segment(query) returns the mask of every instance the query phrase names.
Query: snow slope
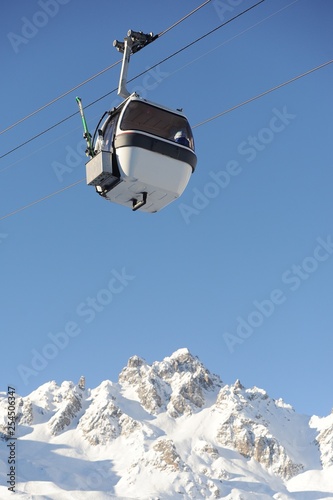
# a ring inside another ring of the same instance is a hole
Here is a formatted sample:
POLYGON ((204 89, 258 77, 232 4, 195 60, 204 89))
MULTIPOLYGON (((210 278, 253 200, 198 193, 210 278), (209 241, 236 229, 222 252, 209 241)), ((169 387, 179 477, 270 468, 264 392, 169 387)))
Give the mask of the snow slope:
MULTIPOLYGON (((333 498, 333 414, 323 418, 298 415, 291 406, 280 400, 274 400, 263 390, 255 387, 246 389, 238 380, 232 385, 224 385, 219 377, 210 373, 187 349, 180 349, 162 361, 149 365, 139 356, 132 357, 120 374, 118 382, 105 381, 93 390, 86 389, 82 377, 78 385, 65 381, 59 386, 54 382, 46 383, 24 398, 17 397, 16 499, 87 499, 102 500, 111 498, 128 499, 168 499, 172 498, 250 500, 254 499, 313 500, 333 498)), ((7 400, 6 394, 0 393, 0 499, 13 498, 13 493, 7 490, 8 454, 10 439, 6 430, 7 400)))

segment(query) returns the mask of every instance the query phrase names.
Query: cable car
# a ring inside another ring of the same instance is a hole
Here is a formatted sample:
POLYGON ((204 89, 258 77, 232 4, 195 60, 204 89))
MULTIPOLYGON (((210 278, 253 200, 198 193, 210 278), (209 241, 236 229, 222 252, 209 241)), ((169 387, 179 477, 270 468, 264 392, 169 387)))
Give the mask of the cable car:
POLYGON ((101 127, 97 126, 92 142, 85 127, 85 133, 91 158, 86 165, 87 184, 95 187, 98 194, 111 201, 140 211, 152 213, 160 210, 176 199, 183 193, 196 166, 197 160, 195 152, 193 135, 188 120, 180 110, 175 111, 146 100, 135 93, 130 94, 126 88, 126 78, 129 55, 151 42, 152 34, 146 35, 130 30, 123 44, 117 41, 113 43, 124 55, 118 94, 126 98, 120 105, 109 112, 101 127))
POLYGON ((99 130, 94 146, 95 156, 86 164, 87 184, 95 186, 98 193, 110 201, 147 212, 156 212, 179 197, 186 187, 197 161, 194 151, 194 144, 192 132, 187 120, 181 112, 176 112, 144 100, 134 93, 127 98, 120 106, 111 112, 99 130))

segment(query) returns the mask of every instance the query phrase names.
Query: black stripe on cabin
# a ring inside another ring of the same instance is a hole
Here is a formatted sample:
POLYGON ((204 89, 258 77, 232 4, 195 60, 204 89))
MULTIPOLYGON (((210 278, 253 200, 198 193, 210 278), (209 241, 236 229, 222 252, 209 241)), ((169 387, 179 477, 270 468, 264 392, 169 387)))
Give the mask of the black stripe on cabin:
POLYGON ((133 132, 116 135, 114 143, 115 149, 123 147, 137 147, 162 154, 186 163, 192 167, 192 172, 194 172, 197 162, 197 158, 194 152, 184 147, 182 147, 173 142, 166 142, 155 137, 151 137, 140 133, 133 132))

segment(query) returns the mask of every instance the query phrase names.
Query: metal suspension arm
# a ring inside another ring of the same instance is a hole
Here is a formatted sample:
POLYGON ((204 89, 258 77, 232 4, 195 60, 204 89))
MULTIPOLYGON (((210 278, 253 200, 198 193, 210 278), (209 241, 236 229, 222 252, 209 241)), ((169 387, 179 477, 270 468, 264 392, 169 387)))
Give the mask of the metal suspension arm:
POLYGON ((123 57, 121 70, 118 88, 118 93, 121 97, 125 98, 129 97, 130 93, 126 88, 127 80, 128 67, 132 48, 132 41, 130 37, 125 37, 123 44, 123 57))
POLYGON ((129 97, 130 93, 126 88, 128 67, 130 59, 131 54, 134 54, 153 41, 158 38, 158 35, 153 36, 153 33, 145 34, 141 32, 137 32, 132 30, 129 30, 126 37, 124 38, 124 42, 119 42, 118 40, 114 40, 113 45, 119 51, 123 54, 122 66, 120 76, 118 90, 118 95, 119 95, 125 98, 129 97))

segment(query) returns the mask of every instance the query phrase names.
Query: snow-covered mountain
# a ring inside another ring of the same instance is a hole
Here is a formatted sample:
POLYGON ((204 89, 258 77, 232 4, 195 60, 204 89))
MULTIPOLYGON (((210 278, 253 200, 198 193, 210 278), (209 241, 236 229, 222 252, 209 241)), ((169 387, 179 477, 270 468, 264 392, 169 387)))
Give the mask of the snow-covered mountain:
MULTIPOLYGON (((171 498, 249 500, 261 499, 298 500, 315 500, 333 498, 333 413, 324 418, 299 415, 286 402, 270 398, 265 391, 256 387, 246 389, 239 380, 232 385, 225 385, 218 376, 212 374, 186 349, 180 349, 162 361, 148 365, 141 357, 133 356, 120 374, 118 382, 104 381, 94 389, 86 389, 83 377, 78 384, 63 382, 60 387, 54 382, 46 383, 26 397, 17 397, 16 499, 84 499, 102 500, 110 498, 129 499, 167 499, 171 498)), ((12 498, 14 494, 7 489, 8 460, 11 439, 7 432, 7 394, 0 393, 0 499, 12 498)))

